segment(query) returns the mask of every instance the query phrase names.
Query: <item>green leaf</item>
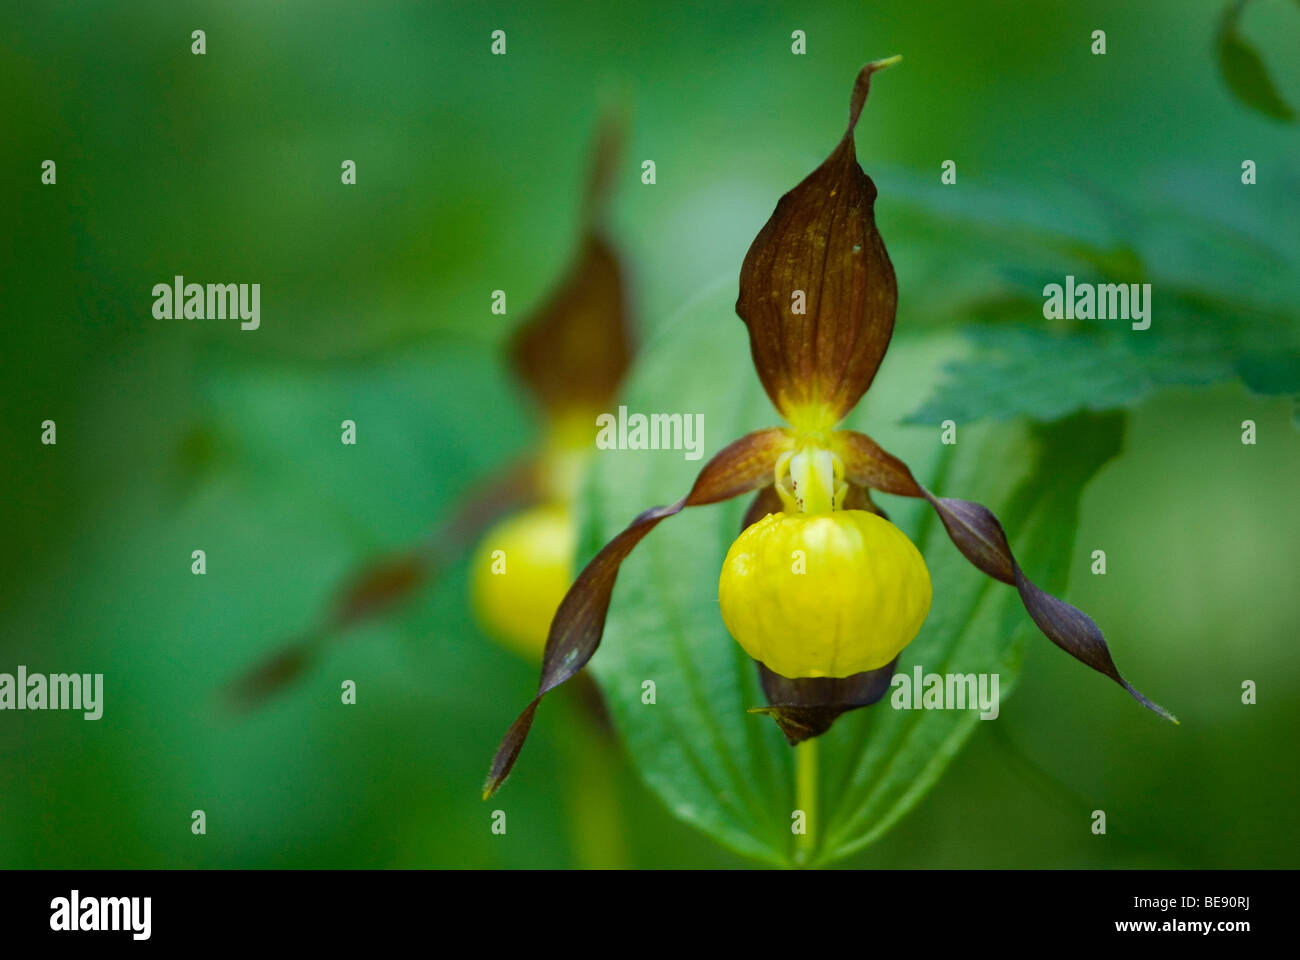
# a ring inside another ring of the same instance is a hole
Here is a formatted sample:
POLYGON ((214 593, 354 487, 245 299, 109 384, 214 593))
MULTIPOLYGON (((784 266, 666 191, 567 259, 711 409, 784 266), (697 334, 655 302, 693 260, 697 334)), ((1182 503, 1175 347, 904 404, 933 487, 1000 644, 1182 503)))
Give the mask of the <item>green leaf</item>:
POLYGON ((1279 182, 1265 194, 1241 189, 1234 177, 1194 170, 1170 172, 1134 197, 1124 198, 1098 189, 1093 197, 1077 190, 970 185, 958 193, 894 172, 879 178, 895 204, 910 209, 897 258, 901 287, 910 292, 901 301, 900 324, 959 327, 967 331, 971 347, 949 367, 908 419, 921 424, 951 418, 965 425, 981 417, 1050 420, 1075 413, 1129 407, 1167 385, 1205 385, 1238 379, 1254 393, 1300 394, 1300 235, 1290 228, 1300 214, 1300 184, 1283 161, 1260 163, 1279 182), (1150 330, 1133 331, 1124 319, 1059 321, 1043 319, 1044 286, 1064 283, 1067 274, 1080 283, 1150 283, 1150 330), (918 250, 929 252, 930 262, 918 261, 918 250), (930 237, 917 228, 929 222, 930 237))
MULTIPOLYGON (((673 813, 734 850, 770 864, 792 863, 793 753, 771 720, 746 709, 764 705, 754 664, 729 636, 718 615, 717 582, 725 552, 737 534, 747 499, 717 506, 689 509, 659 526, 626 561, 614 592, 604 642, 591 663, 618 727, 643 777, 673 813), (643 703, 646 680, 655 683, 654 704, 643 703)), ((937 428, 899 425, 925 385, 963 346, 952 334, 897 337, 866 400, 845 424, 869 433, 910 464, 918 478, 937 493, 979 500, 1000 515, 1022 566, 1047 590, 1059 593, 1070 566, 1077 497, 1090 476, 1118 448, 1119 417, 1082 418, 1050 427, 991 424, 962 429, 957 446, 941 446, 937 428)), ((925 794, 980 721, 970 712, 893 710, 888 700, 843 716, 821 740, 820 820, 812 823, 818 863, 838 860, 879 838, 925 794)), ((734 280, 697 299, 649 345, 626 392, 628 412, 704 415, 704 458, 749 430, 779 423, 751 367, 744 329, 733 313, 734 280)), ((1014 590, 982 576, 959 555, 933 514, 919 501, 879 497, 891 517, 923 549, 935 587, 934 605, 920 636, 903 654, 901 670, 999 674, 1002 696, 1013 686, 1024 636, 1038 636, 1014 590)), ((601 451, 587 485, 582 560, 644 508, 681 497, 702 464, 676 451, 601 451)))
POLYGON ((1175 308, 1164 312, 1161 328, 1131 333, 1091 329, 1065 334, 1021 324, 971 327, 965 334, 971 349, 946 366, 927 400, 907 417, 909 423, 934 424, 949 418, 966 425, 984 417, 1003 420, 1025 415, 1044 422, 1082 411, 1101 411, 1131 406, 1164 386, 1203 386, 1238 378, 1255 393, 1272 395, 1300 393, 1300 339, 1295 324, 1265 320, 1243 323, 1244 312, 1235 316, 1210 311, 1198 314, 1175 308))
POLYGON ((1237 367, 1244 384, 1253 392, 1267 396, 1300 392, 1300 350, 1288 352, 1280 351, 1246 355, 1240 358, 1237 367))
POLYGON ((1247 0, 1234 0, 1227 8, 1221 21, 1217 39, 1219 65, 1225 81, 1234 95, 1243 103, 1260 113, 1282 122, 1294 122, 1295 111, 1283 100, 1258 53, 1242 37, 1237 27, 1247 0))
POLYGON ((1020 319, 1041 318, 1043 284, 1062 283, 1067 272, 1086 282, 1151 282, 1157 309, 1163 311, 1170 298, 1198 298, 1216 305, 1229 323, 1237 307, 1283 314, 1294 320, 1300 295, 1300 234, 1292 228, 1300 214, 1300 183, 1287 156, 1273 154, 1256 157, 1266 188, 1243 190, 1236 172, 1195 165, 1161 169, 1160 174, 1124 184, 991 182, 969 183, 957 192, 904 171, 888 171, 877 178, 889 212, 899 211, 886 224, 900 279, 900 324, 936 323, 936 310, 946 312, 946 323, 963 324, 987 306, 1013 297, 1037 301, 1020 319))

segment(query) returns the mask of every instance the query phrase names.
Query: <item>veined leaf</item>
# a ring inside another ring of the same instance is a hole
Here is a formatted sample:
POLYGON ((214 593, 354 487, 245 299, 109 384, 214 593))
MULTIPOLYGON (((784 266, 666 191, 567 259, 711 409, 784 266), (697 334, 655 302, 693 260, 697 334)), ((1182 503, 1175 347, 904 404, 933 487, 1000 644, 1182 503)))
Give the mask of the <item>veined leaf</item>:
MULTIPOLYGON (((989 223, 981 251, 959 257, 953 248, 945 260, 972 264, 985 257, 983 280, 966 284, 965 300, 947 302, 947 313, 960 323, 972 348, 947 368, 909 418, 920 424, 951 418, 965 425, 981 417, 1004 419, 1023 415, 1045 422, 1085 410, 1098 411, 1131 406, 1165 385, 1205 385, 1238 379, 1257 394, 1300 394, 1300 322, 1295 305, 1300 294, 1296 280, 1300 249, 1285 228, 1300 212, 1291 175, 1282 172, 1282 183, 1263 201, 1192 175, 1177 180, 1183 195, 1196 198, 1199 208, 1148 200, 1138 205, 1113 207, 1118 224, 1108 237, 1094 230, 1069 228, 1055 235, 1038 225, 989 223), (1047 284, 1063 284, 1069 274, 1079 283, 1150 284, 1145 313, 1151 329, 1133 331, 1128 318, 1057 320, 1043 317, 1047 284)), ((994 203, 973 188, 965 208, 948 211, 949 235, 976 234, 994 203)), ((925 294, 905 301, 904 318, 934 311, 925 294)), ((1028 201, 1008 204, 1012 210, 1036 210, 1028 201)))
MULTIPOLYGON (((738 532, 748 499, 684 512, 660 525, 624 564, 611 604, 603 645, 591 663, 622 735, 644 779, 675 814, 739 853, 776 865, 793 862, 794 754, 770 718, 745 712, 764 703, 755 665, 729 636, 718 613, 717 587, 723 556, 738 532)), ((957 446, 942 446, 937 428, 900 425, 943 363, 960 353, 962 341, 951 333, 914 338, 897 337, 865 402, 845 424, 868 432, 909 463, 918 479, 938 494, 976 499, 1000 515, 1023 568, 1047 590, 1060 593, 1070 565, 1077 498, 1090 475, 1118 449, 1119 416, 1077 418, 1059 425, 989 424, 963 429, 957 446)), ((923 796, 980 721, 973 711, 895 711, 889 700, 845 715, 819 740, 821 813, 812 824, 818 863, 840 859, 879 837, 923 796)), ((750 366, 744 328, 731 313, 735 281, 729 280, 688 306, 646 351, 626 394, 627 413, 703 415, 703 457, 748 431, 780 422, 750 366)), ((934 582, 934 605, 919 638, 903 652, 900 671, 998 673, 1004 696, 1015 680, 1023 637, 1037 635, 1014 590, 986 578, 962 558, 923 502, 881 496, 880 503, 924 552, 934 582)), ((676 500, 701 465, 675 450, 601 451, 587 487, 583 561, 643 508, 676 500)))
POLYGON ((1086 332, 1063 334, 1019 324, 970 327, 965 334, 973 349, 947 365, 923 404, 908 416, 909 423, 936 424, 948 418, 965 425, 981 418, 1007 419, 1023 415, 1045 422, 1085 410, 1100 411, 1129 407, 1164 386, 1203 386, 1238 378, 1253 392, 1267 395, 1300 394, 1300 339, 1284 323, 1262 324, 1236 334, 1230 317, 1214 328, 1195 329, 1189 325, 1156 335, 1086 332))

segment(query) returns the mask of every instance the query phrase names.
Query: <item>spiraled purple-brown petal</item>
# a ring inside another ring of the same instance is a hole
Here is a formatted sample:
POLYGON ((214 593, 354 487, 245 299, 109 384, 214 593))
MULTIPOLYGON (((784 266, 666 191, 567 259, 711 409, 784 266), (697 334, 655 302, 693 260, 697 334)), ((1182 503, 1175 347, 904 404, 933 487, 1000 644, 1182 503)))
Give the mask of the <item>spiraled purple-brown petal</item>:
POLYGON ((848 482, 898 495, 925 498, 937 512, 951 540, 973 565, 990 577, 1016 587, 1028 613, 1045 636, 1076 659, 1113 679, 1140 703, 1166 719, 1178 722, 1169 711, 1148 699, 1122 677, 1114 663, 1102 633, 1093 620, 1073 606, 1038 588, 1024 573, 1015 560, 1002 526, 992 512, 979 503, 951 498, 938 498, 918 484, 905 463, 884 451, 866 435, 846 430, 833 433, 834 450, 845 463, 845 475, 848 482))
POLYGON ((779 427, 752 432, 727 446, 704 466, 687 496, 673 504, 646 510, 602 548, 582 571, 561 602, 552 621, 544 654, 538 693, 511 725, 493 760, 483 790, 484 799, 491 796, 509 775, 530 729, 538 705, 544 695, 575 675, 590 659, 600 644, 612 592, 622 562, 642 539, 663 520, 687 507, 721 502, 769 484, 778 458, 793 445, 788 431, 779 427))
POLYGON ((1093 620, 1077 608, 1043 591, 1029 580, 1014 558, 1001 524, 991 512, 980 504, 962 500, 936 497, 926 489, 921 493, 938 513, 952 541, 969 561, 987 575, 1016 587, 1028 613, 1045 636, 1076 659, 1111 678, 1140 703, 1162 717, 1176 723, 1177 719, 1167 710, 1147 698, 1123 678, 1114 663, 1102 633, 1093 620))

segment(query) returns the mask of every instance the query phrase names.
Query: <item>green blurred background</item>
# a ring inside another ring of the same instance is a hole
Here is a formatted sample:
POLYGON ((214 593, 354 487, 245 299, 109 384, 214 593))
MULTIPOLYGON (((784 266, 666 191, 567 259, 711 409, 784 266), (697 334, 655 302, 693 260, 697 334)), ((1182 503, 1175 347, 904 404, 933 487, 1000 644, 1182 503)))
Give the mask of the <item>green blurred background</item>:
MULTIPOLYGON (((945 299, 945 275, 980 293, 943 227, 889 200, 937 182, 942 160, 958 160, 958 185, 1013 184, 1041 222, 1063 216, 1048 199, 1064 189, 1141 199, 1153 184, 1215 176, 1237 191, 1242 157, 1260 162, 1259 208, 1270 208, 1264 177, 1294 176, 1298 135, 1233 101, 1213 65, 1219 2, 722 4, 45 3, 7 10, 0 42, 4 334, 0 362, 0 670, 103 672, 104 719, 57 713, 0 713, 0 866, 743 867, 744 862, 672 818, 570 699, 547 704, 529 745, 528 770, 490 805, 477 792, 500 735, 535 683, 535 669, 485 638, 468 613, 463 562, 396 616, 362 627, 294 688, 252 716, 229 716, 216 703, 218 686, 313 618, 356 564, 419 537, 482 478, 536 441, 537 427, 501 359, 503 338, 550 289, 572 255, 589 140, 604 106, 630 104, 631 132, 611 219, 631 272, 643 340, 700 288, 731 276, 779 196, 819 162, 841 133, 851 78, 863 61, 902 52, 905 63, 879 78, 858 135, 859 155, 880 189, 879 221, 901 279, 900 325, 961 325, 967 319, 945 299), (151 286, 178 273, 198 282, 261 282, 262 329, 241 334, 235 321, 153 320, 151 286), (357 680, 358 705, 339 705, 340 680, 357 680), (507 30, 508 55, 489 56, 489 33, 507 30), (343 418, 358 421, 358 446, 338 443, 343 418), (489 294, 508 291, 508 317, 489 314, 489 294), (58 421, 58 446, 39 445, 43 419, 58 421), (1089 34, 1105 28, 1109 54, 1090 56, 1089 34), (507 836, 489 832, 494 807, 509 812, 507 836), (808 55, 790 55, 791 30, 807 31, 808 55), (57 160, 57 186, 39 184, 42 160, 57 160), (190 575, 193 549, 207 550, 208 575, 190 575), (640 160, 657 161, 657 185, 640 184, 640 160), (357 186, 339 184, 342 160, 357 161, 357 186), (191 810, 206 810, 208 835, 191 835, 191 810), (207 55, 190 54, 191 30, 206 30, 207 55)), ((1289 398, 1257 398, 1236 384, 1159 391, 1132 412, 1126 448, 1085 493, 1070 599, 1102 620, 1126 675, 1184 719, 1175 736, 1045 642, 1030 646, 1017 691, 907 819, 850 866, 1296 866, 1300 682, 1295 570, 1300 569, 1300 448, 1289 398), (1087 557, 1099 545, 1108 551, 1109 575, 1088 576, 1087 557), (1107 809, 1109 835, 1091 836, 1088 812, 1107 809), (1236 442, 1245 418, 1258 421, 1258 446, 1236 442), (1244 679, 1259 683, 1259 705, 1240 704, 1244 679)), ((1300 92, 1297 5, 1259 2, 1246 25, 1282 91, 1300 92)))

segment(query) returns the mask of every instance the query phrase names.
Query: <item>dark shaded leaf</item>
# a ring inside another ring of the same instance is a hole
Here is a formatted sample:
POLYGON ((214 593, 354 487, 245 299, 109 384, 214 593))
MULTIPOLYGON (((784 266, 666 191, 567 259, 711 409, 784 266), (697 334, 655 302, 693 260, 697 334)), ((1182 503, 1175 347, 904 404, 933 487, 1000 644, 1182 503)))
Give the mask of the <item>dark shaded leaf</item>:
POLYGON ((493 759, 483 792, 484 798, 492 796, 509 774, 523 746, 542 696, 574 676, 588 662, 599 646, 614 585, 622 562, 653 528, 686 507, 722 502, 765 485, 770 480, 779 456, 793 445, 787 429, 769 428, 748 434, 723 449, 704 466, 687 496, 671 505, 651 508, 640 514, 587 564, 559 605, 549 631, 537 694, 511 726, 493 759))
POLYGON ((1279 121, 1294 122, 1295 111, 1283 100, 1258 53, 1239 33, 1239 21, 1247 0, 1234 0, 1227 8, 1221 21, 1217 37, 1217 48, 1219 64, 1224 79, 1232 93, 1243 103, 1262 114, 1279 121))
POLYGON ((1300 430, 1300 353, 1279 352, 1271 354, 1252 354, 1241 357, 1237 364, 1237 370, 1245 386, 1254 393, 1266 396, 1296 394, 1296 405, 1292 418, 1292 425, 1300 430))
POLYGON ((1274 352, 1267 354, 1248 354, 1238 359, 1237 368, 1245 386, 1254 393, 1265 395, 1276 395, 1300 392, 1300 352, 1274 352))
MULTIPOLYGON (((983 417, 1004 420, 1024 414, 1045 422, 1086 410, 1100 411, 1133 405, 1165 386, 1203 386, 1239 377, 1250 390, 1268 394, 1300 393, 1300 329, 1295 316, 1169 292, 1161 302, 1160 335, 1091 329, 1066 335, 1020 323, 973 327, 964 333, 975 349, 947 366, 928 399, 908 417, 908 422, 936 424, 947 418, 965 425, 983 417)), ((1018 312, 1022 316, 1037 308, 1028 304, 1018 312)))
POLYGON ((872 382, 892 336, 897 299, 895 274, 874 221, 875 185, 857 164, 853 131, 866 99, 872 72, 894 61, 880 61, 864 66, 854 86, 847 132, 826 161, 778 202, 776 209, 752 244, 742 266, 736 311, 748 328, 753 362, 765 389, 781 414, 801 421, 800 410, 818 411, 832 426, 853 407, 872 382), (806 313, 793 313, 795 291, 802 291, 806 313))
POLYGON ((1004 420, 1025 414, 1043 423, 1076 413, 1132 406, 1167 385, 1201 386, 1248 375, 1240 360, 1251 355, 1295 354, 1300 348, 1300 285, 1300 235, 1292 227, 1300 213, 1300 184, 1287 161, 1267 155, 1256 157, 1272 188, 1263 193, 1233 188, 1223 177, 1190 167, 1138 182, 1130 195, 1111 185, 1037 185, 1031 193, 1011 184, 964 187, 959 193, 899 171, 879 171, 877 180, 889 193, 891 206, 911 209, 900 231, 908 251, 929 250, 926 268, 918 273, 915 262, 900 265, 911 323, 961 323, 974 348, 950 363, 908 422, 934 424, 948 417, 963 425, 984 417, 1004 420), (1043 317, 1044 285, 1061 282, 1070 273, 1080 282, 1151 282, 1153 295, 1152 330, 1132 331, 1125 319, 1049 320, 1043 317))
POLYGON ((972 328, 965 336, 976 345, 974 352, 950 365, 926 401, 907 417, 909 423, 937 424, 948 418, 963 425, 985 418, 1007 420, 1024 414, 1046 422, 1084 410, 1096 411, 1131 406, 1164 385, 1205 385, 1232 376, 1231 357, 1224 352, 1223 338, 1192 343, 1181 330, 1144 342, 1134 335, 1061 335, 1044 329, 1016 326, 972 328))

